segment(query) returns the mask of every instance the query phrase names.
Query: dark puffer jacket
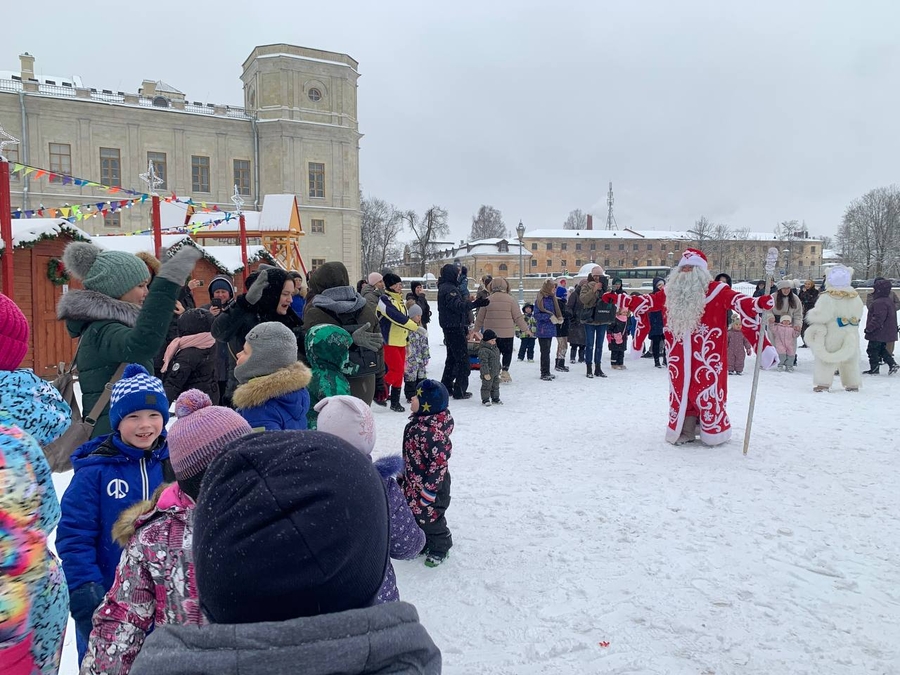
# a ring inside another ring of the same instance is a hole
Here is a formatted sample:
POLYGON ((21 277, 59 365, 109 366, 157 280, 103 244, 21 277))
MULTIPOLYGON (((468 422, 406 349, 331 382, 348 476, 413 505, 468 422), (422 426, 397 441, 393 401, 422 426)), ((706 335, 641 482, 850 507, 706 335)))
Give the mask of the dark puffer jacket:
MULTIPOLYGON (((216 373, 216 360, 214 356, 217 344, 207 348, 195 347, 188 347, 180 349, 176 352, 164 375, 164 386, 168 402, 173 403, 180 394, 189 389, 197 389, 209 395, 213 405, 218 405, 219 395, 216 373)), ((193 309, 182 314, 178 320, 179 337, 184 337, 210 332, 214 318, 211 313, 203 309, 193 309)))
POLYGON ((452 264, 442 266, 439 282, 438 295, 438 303, 439 323, 442 328, 467 328, 470 322, 471 316, 470 312, 474 309, 489 304, 490 300, 486 298, 472 302, 462 296, 460 290, 460 283, 458 279, 459 268, 452 264))
POLYGON ((891 296, 892 290, 890 281, 886 279, 877 279, 874 284, 873 299, 868 311, 868 316, 865 329, 865 338, 870 341, 888 343, 898 341, 898 331, 897 310, 891 296))
MULTIPOLYGON (((233 368, 229 357, 228 344, 219 342, 216 347, 216 378, 218 382, 227 381, 233 368)), ((210 303, 203 305, 202 309, 211 309, 213 300, 213 295, 217 289, 223 289, 229 292, 229 298, 227 302, 222 303, 222 308, 227 307, 228 303, 233 302, 235 295, 235 288, 231 279, 225 275, 217 275, 209 284, 208 288, 210 303)))
MULTIPOLYGON (((663 311, 656 311, 654 312, 649 312, 649 336, 653 337, 664 336, 664 326, 663 311)), ((664 279, 658 277, 653 279, 653 293, 659 292, 664 283, 664 279)))

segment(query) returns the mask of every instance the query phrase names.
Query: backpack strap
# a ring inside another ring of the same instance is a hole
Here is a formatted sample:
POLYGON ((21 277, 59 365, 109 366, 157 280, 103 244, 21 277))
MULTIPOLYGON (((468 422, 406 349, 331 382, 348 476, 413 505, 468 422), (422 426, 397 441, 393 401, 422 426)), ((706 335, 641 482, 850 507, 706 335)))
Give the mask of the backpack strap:
POLYGON ((84 417, 84 421, 93 427, 106 406, 109 402, 111 397, 111 391, 114 384, 122 378, 126 364, 121 363, 114 374, 111 380, 107 382, 100 396, 88 415, 84 417))

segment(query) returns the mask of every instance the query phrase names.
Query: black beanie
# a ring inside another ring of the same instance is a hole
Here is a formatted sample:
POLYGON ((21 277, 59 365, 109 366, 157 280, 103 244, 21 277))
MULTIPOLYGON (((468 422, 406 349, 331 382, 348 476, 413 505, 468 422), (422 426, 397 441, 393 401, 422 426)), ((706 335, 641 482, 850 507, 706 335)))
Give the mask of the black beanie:
POLYGON ((386 288, 389 288, 394 285, 402 282, 401 277, 393 273, 389 273, 384 275, 383 276, 383 281, 386 288))
POLYGON ((490 329, 486 329, 482 335, 482 340, 486 342, 493 339, 497 338, 496 332, 490 329))
POLYGON ((249 435, 230 444, 208 467, 196 505, 193 548, 198 592, 205 615, 214 624, 275 622, 372 606, 383 581, 389 558, 389 510, 383 483, 371 460, 345 441, 333 435, 316 431, 274 431, 249 435))

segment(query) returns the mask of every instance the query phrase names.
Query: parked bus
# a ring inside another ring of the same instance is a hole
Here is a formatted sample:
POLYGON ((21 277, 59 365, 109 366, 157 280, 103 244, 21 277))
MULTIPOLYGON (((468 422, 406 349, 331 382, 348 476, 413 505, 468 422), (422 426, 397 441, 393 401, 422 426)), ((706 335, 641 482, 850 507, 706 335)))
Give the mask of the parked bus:
POLYGON ((610 279, 615 278, 621 278, 623 282, 623 287, 633 289, 652 290, 652 280, 657 277, 666 278, 671 271, 671 267, 657 266, 643 266, 645 267, 622 268, 610 268, 606 269, 606 274, 610 279))

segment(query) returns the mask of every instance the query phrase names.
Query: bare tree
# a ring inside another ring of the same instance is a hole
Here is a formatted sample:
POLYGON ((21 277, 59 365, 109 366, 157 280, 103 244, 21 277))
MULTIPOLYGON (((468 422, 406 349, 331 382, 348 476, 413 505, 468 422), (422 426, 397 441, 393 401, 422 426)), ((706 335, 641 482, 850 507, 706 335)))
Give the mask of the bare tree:
POLYGON ((449 235, 448 212, 439 206, 435 205, 430 208, 420 217, 412 210, 403 213, 403 218, 413 234, 414 238, 409 246, 412 254, 416 259, 419 266, 419 275, 426 274, 428 260, 437 251, 439 238, 449 235))
POLYGON ((712 224, 705 216, 701 216, 695 223, 693 229, 687 230, 698 249, 705 252, 705 243, 713 238, 715 225, 712 224))
POLYGON ((385 266, 388 260, 400 258, 402 247, 398 240, 398 236, 403 229, 403 215, 395 206, 375 197, 361 199, 361 240, 363 273, 367 274, 374 271, 381 271, 385 266))
POLYGON ((727 269, 731 261, 726 260, 729 243, 732 235, 729 227, 724 224, 715 224, 712 228, 709 245, 708 245, 710 260, 715 269, 723 271, 727 269))
POLYGON ((493 206, 487 205, 482 205, 479 209, 477 215, 472 217, 472 225, 468 240, 473 241, 490 238, 506 238, 508 234, 507 228, 503 220, 501 212, 493 206))
POLYGON ((821 235, 817 237, 821 242, 821 246, 824 253, 825 250, 831 250, 835 244, 834 238, 830 236, 826 235, 821 235))
POLYGON ((563 226, 567 230, 582 230, 587 228, 587 216, 580 209, 576 209, 570 212, 563 226))
POLYGON ((897 249, 900 245, 900 188, 895 185, 874 189, 851 203, 845 213, 836 239, 846 262, 854 267, 858 274, 867 278, 885 275, 896 275, 900 266, 900 254, 897 249))

